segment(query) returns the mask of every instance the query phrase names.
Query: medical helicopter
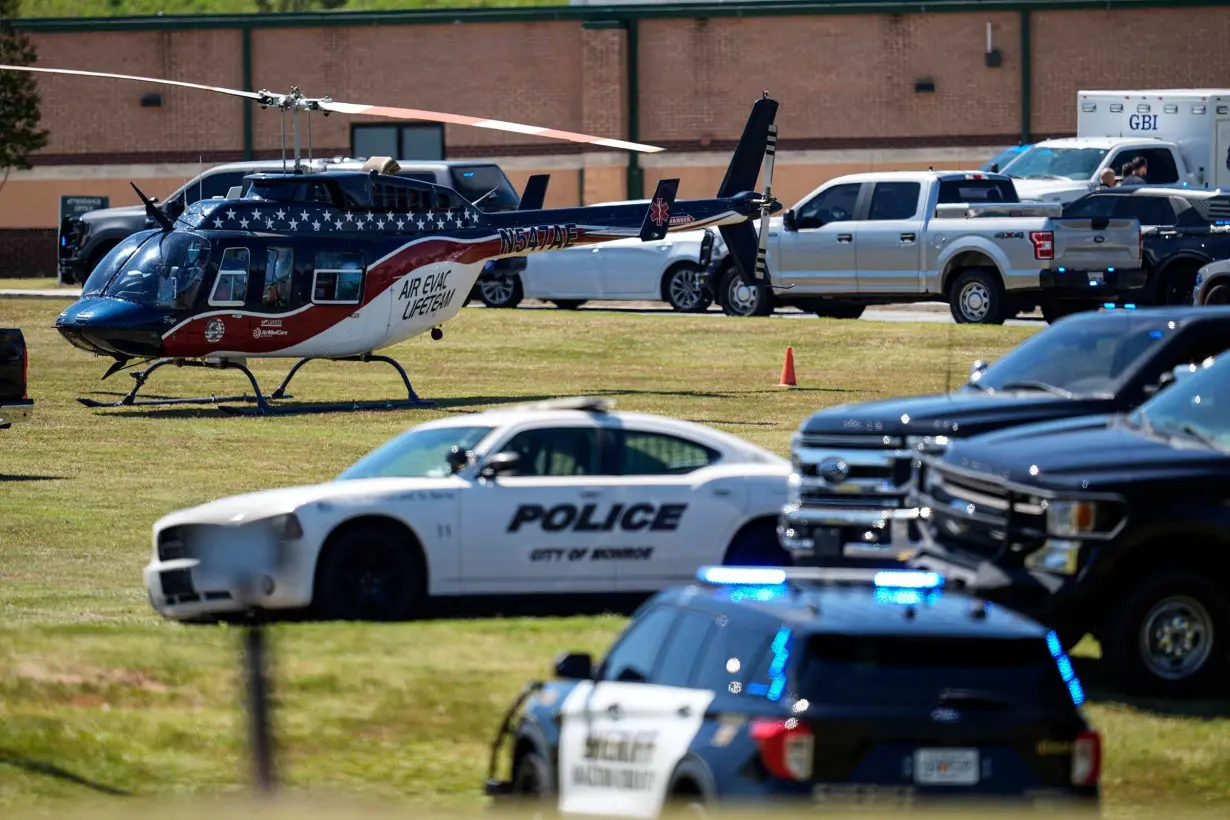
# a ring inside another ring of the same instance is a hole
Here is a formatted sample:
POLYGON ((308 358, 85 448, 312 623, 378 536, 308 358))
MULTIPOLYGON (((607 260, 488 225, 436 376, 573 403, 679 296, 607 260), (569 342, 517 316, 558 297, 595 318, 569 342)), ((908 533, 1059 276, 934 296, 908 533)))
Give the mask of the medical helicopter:
POLYGON ((654 146, 502 121, 414 109, 347 103, 290 92, 248 91, 162 79, 70 69, 0 65, 0 69, 164 84, 249 98, 263 109, 277 109, 283 117, 282 160, 287 161, 285 118, 292 114, 293 159, 284 173, 251 175, 224 197, 196 201, 173 219, 133 185, 155 226, 124 239, 98 263, 83 287, 81 298, 59 315, 55 327, 73 346, 115 360, 102 379, 127 368, 154 362, 133 376, 137 384, 118 402, 77 399, 88 407, 212 404, 231 414, 257 415, 433 406, 418 396, 400 363, 375 351, 425 332, 442 339, 440 326, 458 313, 485 265, 491 260, 639 236, 642 241, 659 241, 670 231, 717 227, 745 280, 766 280, 767 217, 783 208, 771 195, 778 103, 765 93, 754 105, 716 198, 675 201, 679 179, 660 180, 648 206, 636 204, 543 209, 548 175, 531 176, 516 211, 485 212, 449 187, 396 175, 397 165, 391 158, 372 158, 358 171, 309 172, 302 162, 300 115, 306 117, 308 162, 311 158, 311 114, 344 113, 467 125, 642 152, 663 150, 654 146), (279 404, 298 369, 315 359, 388 363, 398 371, 408 395, 404 400, 304 405, 279 404), (153 372, 166 365, 241 371, 249 380, 255 395, 138 399, 138 392, 153 372), (298 358, 279 387, 266 397, 246 362, 247 358, 298 358), (754 190, 763 163, 765 191, 754 190), (760 219, 759 237, 750 220, 760 219))

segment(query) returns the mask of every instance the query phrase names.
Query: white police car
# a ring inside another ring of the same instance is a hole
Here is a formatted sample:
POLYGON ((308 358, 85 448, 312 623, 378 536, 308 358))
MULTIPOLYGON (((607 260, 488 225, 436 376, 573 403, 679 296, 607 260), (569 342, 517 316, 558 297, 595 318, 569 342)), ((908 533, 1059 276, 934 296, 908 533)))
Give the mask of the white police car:
POLYGON ((610 402, 576 398, 443 419, 412 428, 363 457, 332 482, 231 497, 167 515, 153 526, 153 558, 143 574, 153 608, 169 618, 198 619, 251 611, 311 609, 324 618, 395 620, 422 610, 429 597, 551 595, 567 607, 570 594, 647 593, 694 576, 697 566, 708 563, 782 565, 787 560, 776 539, 775 519, 786 498, 789 463, 770 452, 712 428, 666 417, 613 411, 610 402))

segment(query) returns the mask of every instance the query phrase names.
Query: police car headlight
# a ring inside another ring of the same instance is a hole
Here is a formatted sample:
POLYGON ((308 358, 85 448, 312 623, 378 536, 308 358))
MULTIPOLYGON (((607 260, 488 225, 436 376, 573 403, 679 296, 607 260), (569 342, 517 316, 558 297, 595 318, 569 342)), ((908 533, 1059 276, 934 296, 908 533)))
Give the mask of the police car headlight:
POLYGON ((280 541, 292 541, 301 538, 304 533, 301 523, 294 513, 275 516, 265 520, 266 524, 280 541))
POLYGON ((1063 539, 1071 538, 1107 536, 1118 528, 1123 518, 1123 509, 1119 504, 1107 501, 1081 500, 1053 500, 1046 503, 1047 532, 1050 536, 1063 539))

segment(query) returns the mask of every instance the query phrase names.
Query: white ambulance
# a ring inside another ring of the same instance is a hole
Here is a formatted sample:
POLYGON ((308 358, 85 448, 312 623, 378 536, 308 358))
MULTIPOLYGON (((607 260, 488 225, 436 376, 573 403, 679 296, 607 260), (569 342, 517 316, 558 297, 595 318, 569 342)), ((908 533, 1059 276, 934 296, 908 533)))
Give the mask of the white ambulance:
POLYGON ((1148 162, 1147 183, 1151 185, 1209 189, 1230 188, 1230 90, 1181 90, 1078 91, 1077 137, 1041 141, 1023 152, 1001 170, 1012 177, 1021 200, 1069 202, 1098 187, 1101 173, 1109 167, 1120 178, 1124 164, 1140 156, 1148 162))

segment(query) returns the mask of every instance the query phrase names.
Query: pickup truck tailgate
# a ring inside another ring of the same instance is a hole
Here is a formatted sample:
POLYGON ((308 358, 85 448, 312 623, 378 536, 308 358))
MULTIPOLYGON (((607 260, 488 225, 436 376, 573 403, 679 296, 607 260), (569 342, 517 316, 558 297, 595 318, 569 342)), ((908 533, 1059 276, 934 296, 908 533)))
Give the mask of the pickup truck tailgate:
POLYGON ((1054 257, 1051 268, 1101 271, 1110 268, 1129 270, 1141 268, 1141 242, 1139 221, 1132 219, 1059 218, 1051 220, 1054 234, 1054 257))

